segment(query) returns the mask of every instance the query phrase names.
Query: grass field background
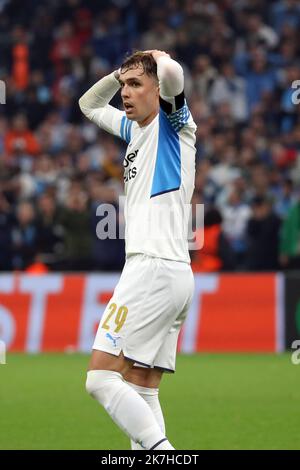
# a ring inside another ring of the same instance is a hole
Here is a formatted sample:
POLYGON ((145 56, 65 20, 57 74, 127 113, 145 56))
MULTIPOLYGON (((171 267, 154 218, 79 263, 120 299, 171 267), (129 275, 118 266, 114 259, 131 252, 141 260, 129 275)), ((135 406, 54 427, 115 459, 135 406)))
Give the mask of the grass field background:
MULTIPOLYGON (((177 361, 177 372, 173 375, 166 375, 162 382, 160 395, 169 437, 176 449, 300 449, 300 366, 292 365, 290 354, 274 355, 179 355, 177 361)), ((7 365, 0 365, 0 449, 129 449, 129 440, 118 429, 98 404, 86 394, 84 386, 88 356, 79 354, 45 354, 41 355, 7 354, 7 365)))

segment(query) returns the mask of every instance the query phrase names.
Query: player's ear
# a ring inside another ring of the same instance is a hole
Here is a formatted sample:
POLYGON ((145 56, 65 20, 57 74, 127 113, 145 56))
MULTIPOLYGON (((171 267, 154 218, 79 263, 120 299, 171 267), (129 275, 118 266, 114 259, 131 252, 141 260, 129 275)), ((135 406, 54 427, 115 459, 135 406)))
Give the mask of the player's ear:
POLYGON ((158 78, 153 79, 156 81, 154 82, 155 86, 156 95, 159 96, 159 91, 160 91, 159 87, 159 83, 158 78))

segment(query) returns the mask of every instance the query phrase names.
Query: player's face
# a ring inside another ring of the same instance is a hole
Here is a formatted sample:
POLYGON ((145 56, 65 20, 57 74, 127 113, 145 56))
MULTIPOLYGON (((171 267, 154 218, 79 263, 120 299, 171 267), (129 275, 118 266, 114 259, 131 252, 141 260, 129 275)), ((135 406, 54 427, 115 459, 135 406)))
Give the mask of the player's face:
POLYGON ((145 126, 151 122, 158 112, 159 108, 159 91, 158 84, 154 77, 149 76, 144 73, 143 66, 140 65, 136 68, 127 70, 120 75, 120 81, 122 86, 121 95, 127 118, 138 122, 140 126, 145 126))

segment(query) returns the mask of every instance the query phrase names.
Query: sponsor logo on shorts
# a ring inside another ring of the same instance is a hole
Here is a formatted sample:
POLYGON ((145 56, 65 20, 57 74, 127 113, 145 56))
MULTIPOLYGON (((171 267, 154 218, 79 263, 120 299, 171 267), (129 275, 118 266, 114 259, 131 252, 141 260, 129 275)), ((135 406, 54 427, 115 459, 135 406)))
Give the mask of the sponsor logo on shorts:
POLYGON ((117 340, 120 339, 120 336, 114 337, 109 333, 106 333, 106 337, 112 341, 113 343, 114 348, 117 348, 117 340))

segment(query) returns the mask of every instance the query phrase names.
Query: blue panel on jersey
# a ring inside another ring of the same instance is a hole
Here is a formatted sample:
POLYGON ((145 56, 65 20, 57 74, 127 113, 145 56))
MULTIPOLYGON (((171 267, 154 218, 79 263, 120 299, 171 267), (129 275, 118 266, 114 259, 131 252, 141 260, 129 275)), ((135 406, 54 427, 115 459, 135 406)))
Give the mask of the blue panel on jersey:
POLYGON ((179 189, 181 182, 181 161, 179 137, 169 120, 167 115, 160 109, 159 116, 159 127, 158 146, 156 160, 151 192, 151 197, 164 193, 179 189))
POLYGON ((129 143, 131 139, 131 135, 132 121, 127 119, 127 123, 126 130, 125 139, 127 143, 129 143))
POLYGON ((126 120, 127 120, 126 116, 123 116, 121 122, 120 134, 122 139, 125 140, 124 129, 126 120))
POLYGON ((127 117, 125 116, 123 116, 121 122, 120 134, 122 139, 129 143, 131 139, 131 135, 132 121, 127 119, 127 117))

